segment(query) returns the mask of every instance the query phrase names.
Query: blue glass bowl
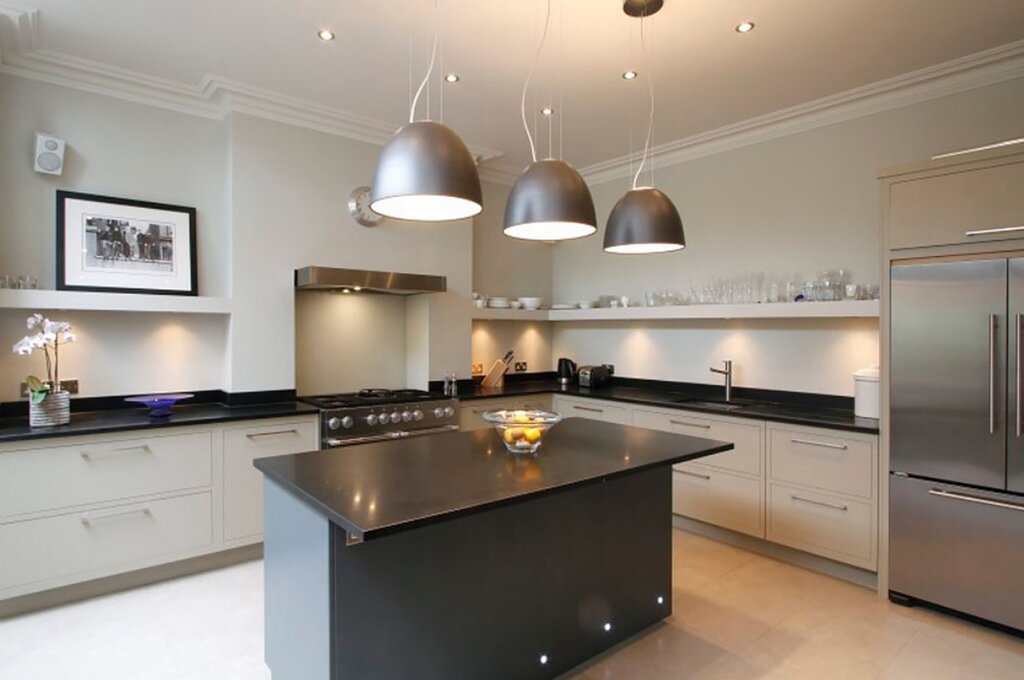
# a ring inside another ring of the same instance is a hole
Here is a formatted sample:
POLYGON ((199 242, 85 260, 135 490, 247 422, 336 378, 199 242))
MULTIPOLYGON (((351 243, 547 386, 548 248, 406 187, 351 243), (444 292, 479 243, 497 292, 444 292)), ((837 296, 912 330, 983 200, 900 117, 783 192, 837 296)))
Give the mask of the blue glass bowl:
POLYGON ((145 395, 126 398, 126 402, 136 403, 144 405, 150 408, 149 417, 165 417, 170 415, 173 407, 178 401, 191 398, 195 395, 188 393, 175 393, 173 394, 145 395))

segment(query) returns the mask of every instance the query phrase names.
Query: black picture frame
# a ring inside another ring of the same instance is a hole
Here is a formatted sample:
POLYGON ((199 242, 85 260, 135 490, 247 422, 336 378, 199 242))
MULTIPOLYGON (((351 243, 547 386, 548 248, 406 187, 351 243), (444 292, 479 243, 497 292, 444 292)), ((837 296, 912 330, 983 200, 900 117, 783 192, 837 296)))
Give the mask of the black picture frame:
POLYGON ((197 209, 192 207, 64 190, 56 190, 56 290, 72 291, 137 294, 189 296, 198 296, 198 277, 196 231, 197 223, 197 209), (70 283, 68 275, 68 254, 69 240, 67 231, 69 214, 68 205, 71 200, 105 204, 111 206, 109 214, 116 215, 118 207, 158 211, 177 214, 187 221, 188 253, 181 261, 190 269, 182 278, 187 282, 187 288, 158 288, 138 287, 138 276, 134 280, 135 285, 91 285, 87 283, 70 283))

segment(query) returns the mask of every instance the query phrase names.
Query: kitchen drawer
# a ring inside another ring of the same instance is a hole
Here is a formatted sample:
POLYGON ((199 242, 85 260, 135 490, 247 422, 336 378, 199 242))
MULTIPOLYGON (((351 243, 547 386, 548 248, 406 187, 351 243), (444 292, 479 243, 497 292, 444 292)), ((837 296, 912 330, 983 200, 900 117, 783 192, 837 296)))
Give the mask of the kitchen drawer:
POLYGON ((555 410, 564 417, 577 417, 619 424, 627 424, 631 423, 630 408, 611 402, 594 399, 581 398, 569 398, 561 396, 555 396, 555 410))
POLYGON ((467 431, 485 429, 493 427, 482 419, 482 414, 488 411, 525 409, 552 410, 552 398, 550 394, 536 394, 517 397, 506 397, 464 402, 460 408, 460 430, 467 431))
POLYGON ((212 513, 211 492, 205 491, 166 499, 114 506, 0 525, 0 591, 27 584, 70 577, 79 574, 89 578, 126 571, 159 556, 171 556, 201 549, 212 544, 212 513))
POLYGON ((757 421, 698 416, 691 412, 679 411, 670 412, 639 409, 633 411, 633 424, 640 427, 693 436, 733 442, 735 449, 698 459, 695 463, 756 476, 760 476, 762 471, 762 459, 763 423, 757 421))
POLYGON ((876 448, 873 443, 865 440, 840 436, 833 432, 790 429, 770 425, 768 440, 769 472, 772 481, 802 485, 822 490, 854 495, 869 499, 875 497, 876 448))
POLYGON ((262 474, 252 465, 255 459, 269 456, 284 455, 320 449, 318 417, 309 419, 263 422, 259 425, 227 429, 224 433, 224 539, 229 541, 249 537, 260 537, 263 528, 262 474))
POLYGON ((673 512, 687 517, 764 539, 763 504, 763 485, 761 480, 685 463, 675 466, 673 473, 673 512))
POLYGON ((933 246, 1024 238, 1024 230, 966 236, 968 231, 1024 226, 1024 161, 894 183, 890 188, 889 225, 890 248, 894 249, 921 246, 933 246))
POLYGON ((767 529, 767 539, 788 546, 873 571, 877 569, 876 543, 877 539, 875 505, 871 503, 772 482, 769 486, 767 529))
POLYGON ((207 431, 132 439, 110 439, 102 441, 87 441, 67 446, 11 451, 0 454, 0 518, 186 489, 210 486, 212 470, 212 433, 207 431))

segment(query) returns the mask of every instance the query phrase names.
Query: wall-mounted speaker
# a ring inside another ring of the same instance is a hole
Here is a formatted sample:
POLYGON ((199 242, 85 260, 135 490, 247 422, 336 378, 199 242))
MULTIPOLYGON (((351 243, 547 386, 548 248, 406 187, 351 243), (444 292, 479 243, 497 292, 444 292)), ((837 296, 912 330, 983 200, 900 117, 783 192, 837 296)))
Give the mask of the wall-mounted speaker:
POLYGON ((61 176, 64 164, 65 141, 50 134, 37 132, 35 138, 34 170, 41 173, 61 176))

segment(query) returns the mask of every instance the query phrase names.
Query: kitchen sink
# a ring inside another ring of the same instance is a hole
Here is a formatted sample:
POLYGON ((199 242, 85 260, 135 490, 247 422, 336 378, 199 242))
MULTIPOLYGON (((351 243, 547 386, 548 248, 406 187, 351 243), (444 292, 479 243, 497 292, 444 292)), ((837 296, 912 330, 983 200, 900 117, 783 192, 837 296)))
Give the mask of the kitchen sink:
POLYGON ((687 398, 673 400, 674 402, 683 406, 691 406, 698 408, 712 410, 717 410, 729 412, 742 410, 748 408, 748 404, 733 402, 706 400, 687 398))

